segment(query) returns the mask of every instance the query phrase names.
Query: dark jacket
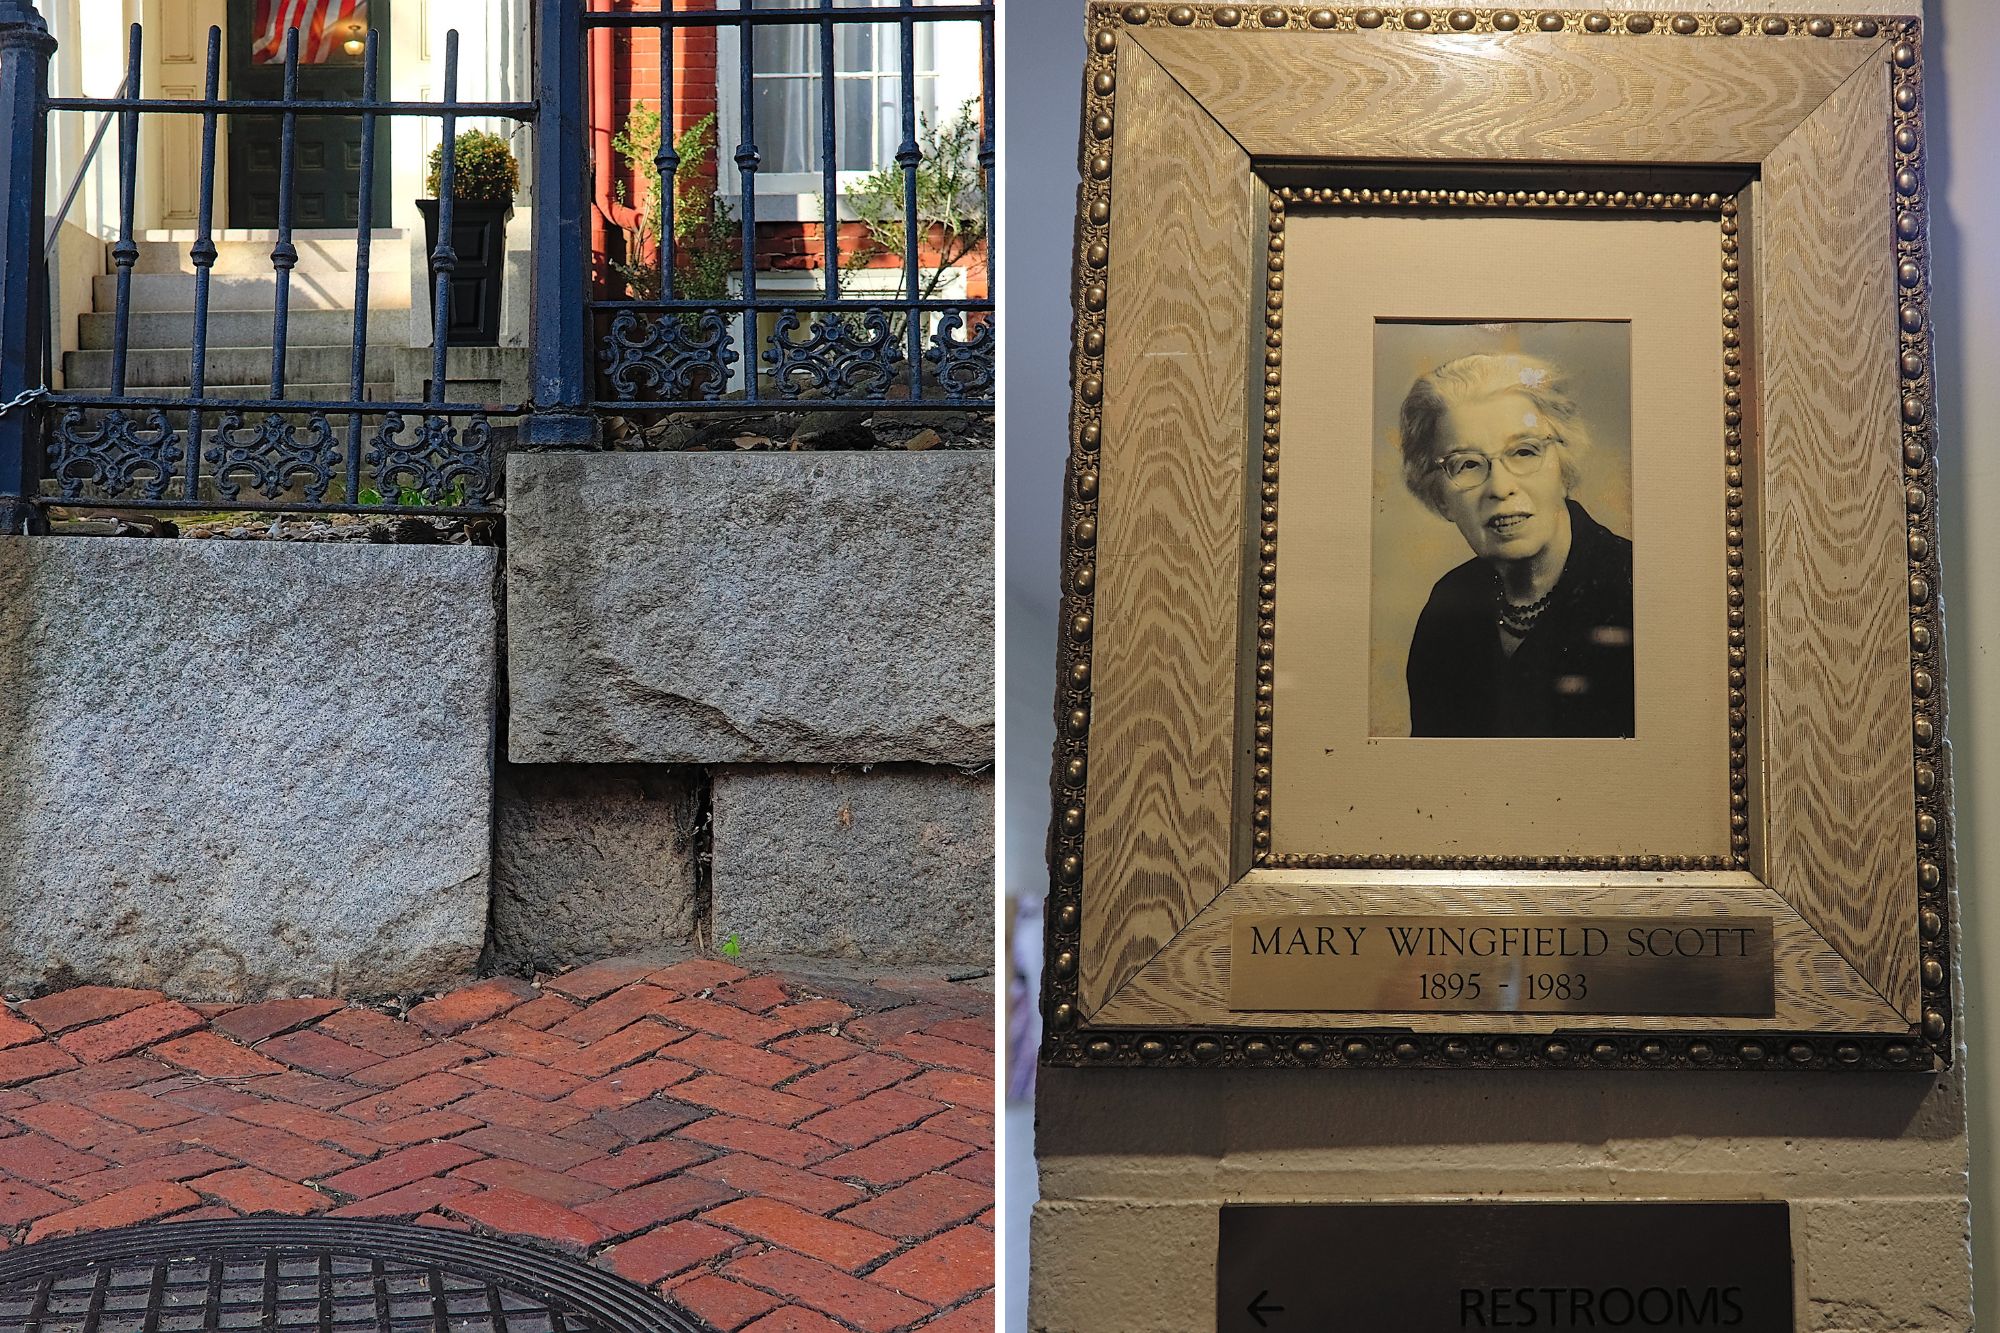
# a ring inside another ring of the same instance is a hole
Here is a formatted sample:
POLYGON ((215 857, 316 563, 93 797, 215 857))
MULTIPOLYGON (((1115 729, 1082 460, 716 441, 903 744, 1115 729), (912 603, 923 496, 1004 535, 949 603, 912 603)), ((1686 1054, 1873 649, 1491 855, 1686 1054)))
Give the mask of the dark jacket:
POLYGON ((1450 571, 1437 582, 1413 633, 1406 671, 1413 736, 1565 736, 1628 737, 1634 734, 1632 615, 1632 542, 1599 525, 1574 500, 1567 502, 1572 532, 1570 553, 1545 611, 1510 657, 1501 652, 1496 597, 1498 574, 1479 556, 1450 571))

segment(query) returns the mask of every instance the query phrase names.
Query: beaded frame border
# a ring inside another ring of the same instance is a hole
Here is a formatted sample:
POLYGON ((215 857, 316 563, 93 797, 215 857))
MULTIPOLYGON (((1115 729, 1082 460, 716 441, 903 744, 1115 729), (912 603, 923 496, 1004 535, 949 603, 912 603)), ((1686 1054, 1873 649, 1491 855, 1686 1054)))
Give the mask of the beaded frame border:
POLYGON ((1930 336, 1926 205, 1924 201, 1921 23, 1916 17, 1752 15, 1515 9, 1406 9, 1096 3, 1090 7, 1073 286, 1072 408, 1061 559, 1064 631, 1059 640, 1049 853, 1051 875, 1045 920, 1041 1059, 1052 1065, 1111 1067, 1296 1067, 1934 1070, 1951 1065, 1953 1049, 1950 779, 1943 747, 1945 690, 1942 643, 1931 622, 1938 571, 1935 512, 1934 359, 1930 336), (1898 364, 1903 424, 1912 673, 1917 920, 1923 1002, 1921 1020, 1904 1034, 1563 1031, 1532 1035, 1424 1033, 1355 1026, 1316 1031, 1186 1027, 1165 1031, 1089 1028, 1077 1009, 1090 692, 1090 666, 1107 290, 1116 54, 1121 28, 1146 26, 1466 32, 1577 31, 1629 38, 1891 39, 1894 234, 1900 300, 1898 364))
POLYGON ((1537 189, 1332 188, 1284 185, 1271 189, 1267 276, 1262 479, 1267 488, 1261 511, 1257 668, 1252 711, 1256 722, 1251 818, 1252 865, 1271 868, 1625 870, 1747 870, 1751 851, 1748 784, 1747 649, 1748 635, 1744 569, 1742 341, 1737 310, 1740 285, 1735 197, 1717 192, 1537 189), (1725 523, 1730 854, 1724 855, 1544 855, 1534 856, 1281 853, 1271 852, 1277 594, 1284 244, 1288 211, 1294 205, 1312 208, 1383 209, 1441 209, 1470 212, 1560 211, 1586 213, 1645 213, 1716 219, 1720 232, 1722 378, 1725 523))

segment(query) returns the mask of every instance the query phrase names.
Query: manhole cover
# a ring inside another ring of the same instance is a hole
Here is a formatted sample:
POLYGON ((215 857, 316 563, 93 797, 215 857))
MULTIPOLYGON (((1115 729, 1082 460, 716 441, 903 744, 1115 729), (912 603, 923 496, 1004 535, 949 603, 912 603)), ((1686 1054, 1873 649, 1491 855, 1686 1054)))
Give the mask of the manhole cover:
POLYGON ((309 1219, 238 1219, 149 1225, 34 1244, 0 1255, 0 1333, 193 1333, 197 1330, 314 1329, 336 1333, 715 1333, 711 1327, 634 1285, 585 1264, 503 1241, 400 1224, 309 1219))

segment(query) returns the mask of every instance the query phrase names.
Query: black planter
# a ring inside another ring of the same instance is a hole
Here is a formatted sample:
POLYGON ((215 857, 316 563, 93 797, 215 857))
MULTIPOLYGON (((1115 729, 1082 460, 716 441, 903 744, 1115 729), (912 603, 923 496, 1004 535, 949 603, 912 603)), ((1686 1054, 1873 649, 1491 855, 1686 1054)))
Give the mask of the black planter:
MULTIPOLYGON (((506 224, 513 214, 512 204, 475 203, 461 199, 454 202, 452 233, 455 264, 451 277, 450 311, 447 332, 447 345, 497 345, 500 327, 506 254, 505 239, 506 224)), ((425 220, 427 256, 435 252, 438 241, 438 199, 422 198, 415 201, 425 220)), ((436 272, 432 269, 430 289, 435 300, 436 272)))

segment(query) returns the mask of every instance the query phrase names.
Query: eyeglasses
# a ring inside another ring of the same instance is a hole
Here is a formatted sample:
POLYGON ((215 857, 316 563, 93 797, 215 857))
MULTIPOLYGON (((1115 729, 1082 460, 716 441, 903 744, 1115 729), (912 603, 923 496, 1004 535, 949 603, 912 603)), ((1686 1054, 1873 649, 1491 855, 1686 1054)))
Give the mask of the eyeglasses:
POLYGON ((1434 465, 1455 490, 1470 491, 1485 485, 1489 479, 1495 457, 1513 476, 1526 477, 1536 474, 1543 468, 1550 453, 1562 441, 1552 438, 1515 441, 1496 456, 1478 451, 1456 451, 1435 460, 1434 465))

